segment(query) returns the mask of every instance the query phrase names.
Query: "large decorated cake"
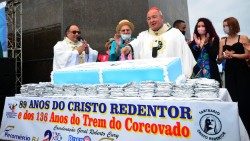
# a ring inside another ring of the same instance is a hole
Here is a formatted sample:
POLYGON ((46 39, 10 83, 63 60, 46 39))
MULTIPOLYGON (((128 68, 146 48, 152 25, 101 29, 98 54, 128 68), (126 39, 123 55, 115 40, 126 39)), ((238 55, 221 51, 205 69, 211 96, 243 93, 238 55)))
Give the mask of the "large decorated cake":
POLYGON ((159 59, 155 59, 135 60, 126 61, 106 62, 102 62, 86 63, 79 65, 58 70, 52 72, 51 76, 52 84, 56 85, 71 84, 123 84, 131 82, 139 83, 145 81, 150 81, 171 82, 175 82, 178 77, 182 75, 182 69, 181 60, 178 58, 163 58, 159 59))
POLYGON ((21 86, 21 95, 30 96, 61 96, 65 97, 70 96, 85 96, 90 97, 109 98, 113 97, 117 98, 122 97, 135 97, 150 98, 154 97, 156 98, 161 97, 196 98, 217 98, 219 90, 219 83, 215 80, 203 78, 201 79, 186 79, 182 73, 182 66, 179 58, 164 58, 160 59, 132 60, 128 61, 104 62, 87 63, 54 71, 51 74, 52 82, 35 84, 26 84, 21 86))

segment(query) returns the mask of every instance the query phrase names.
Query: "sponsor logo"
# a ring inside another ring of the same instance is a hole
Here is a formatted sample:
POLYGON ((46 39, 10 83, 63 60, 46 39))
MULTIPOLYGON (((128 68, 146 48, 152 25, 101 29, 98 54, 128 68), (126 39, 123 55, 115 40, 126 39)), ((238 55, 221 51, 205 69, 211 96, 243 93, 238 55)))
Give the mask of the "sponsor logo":
POLYGON ((91 141, 91 138, 89 136, 85 136, 83 139, 83 141, 91 141))
POLYGON ((15 127, 12 125, 10 125, 6 127, 4 131, 7 132, 8 132, 14 129, 15 127))
POLYGON ((16 110, 17 104, 15 103, 13 104, 8 104, 9 108, 11 111, 10 112, 6 112, 7 119, 8 118, 15 118, 17 115, 16 110))
POLYGON ((9 104, 9 109, 13 112, 15 112, 17 104, 16 103, 14 104, 9 104))
POLYGON ((51 132, 50 130, 46 130, 44 134, 44 136, 42 140, 43 141, 62 141, 62 138, 61 133, 55 132, 51 132))
POLYGON ((32 141, 39 141, 39 137, 32 137, 32 141))
POLYGON ((199 135, 208 140, 220 140, 224 137, 226 133, 222 131, 222 124, 220 118, 219 119, 220 113, 218 111, 211 109, 205 109, 205 110, 198 112, 202 115, 199 122, 200 127, 201 128, 196 131, 200 134, 199 135))
POLYGON ((71 135, 69 135, 69 137, 68 141, 91 141, 91 138, 88 136, 82 137, 84 138, 76 137, 75 137, 71 135))
POLYGON ((17 140, 30 141, 31 139, 29 136, 20 134, 13 133, 9 133, 13 131, 15 127, 14 126, 10 126, 10 125, 6 127, 4 131, 4 137, 5 137, 12 140, 17 140))
POLYGON ((46 130, 44 134, 44 139, 43 137, 42 141, 51 141, 52 137, 52 132, 50 130, 46 130))
POLYGON ((53 134, 52 141, 62 141, 62 138, 61 133, 56 132, 52 132, 53 134))
POLYGON ((200 127, 205 134, 210 135, 216 135, 221 131, 222 127, 221 121, 220 121, 218 117, 212 114, 206 114, 205 116, 204 114, 200 120, 200 127))

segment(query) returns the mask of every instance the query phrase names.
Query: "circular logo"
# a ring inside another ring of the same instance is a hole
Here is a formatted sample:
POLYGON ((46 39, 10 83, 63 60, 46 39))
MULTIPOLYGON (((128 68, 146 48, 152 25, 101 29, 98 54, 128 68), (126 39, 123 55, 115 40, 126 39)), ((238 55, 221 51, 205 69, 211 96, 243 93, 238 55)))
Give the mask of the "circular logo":
POLYGON ((85 136, 83 139, 83 141, 91 141, 91 138, 89 136, 85 136))
POLYGON ((207 115, 203 115, 200 120, 199 125, 200 123, 200 128, 201 128, 203 132, 209 135, 215 135, 219 133, 221 131, 222 127, 221 121, 220 121, 218 117, 212 114, 205 114, 207 115))

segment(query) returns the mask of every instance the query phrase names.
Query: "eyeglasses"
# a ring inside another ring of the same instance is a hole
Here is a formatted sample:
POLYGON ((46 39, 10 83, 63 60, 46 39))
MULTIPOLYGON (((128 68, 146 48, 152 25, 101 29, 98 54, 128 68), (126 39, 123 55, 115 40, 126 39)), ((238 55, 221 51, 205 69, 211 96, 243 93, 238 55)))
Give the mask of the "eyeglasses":
POLYGON ((76 34, 76 33, 81 34, 81 32, 79 31, 71 31, 71 33, 76 34))

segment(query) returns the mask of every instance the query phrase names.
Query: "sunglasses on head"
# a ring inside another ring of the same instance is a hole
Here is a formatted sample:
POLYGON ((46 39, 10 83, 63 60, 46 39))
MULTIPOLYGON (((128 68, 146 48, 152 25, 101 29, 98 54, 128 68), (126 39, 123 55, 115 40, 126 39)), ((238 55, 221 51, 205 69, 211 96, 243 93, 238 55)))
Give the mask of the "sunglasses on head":
POLYGON ((76 34, 76 33, 81 34, 81 32, 79 31, 71 31, 71 33, 76 34))

